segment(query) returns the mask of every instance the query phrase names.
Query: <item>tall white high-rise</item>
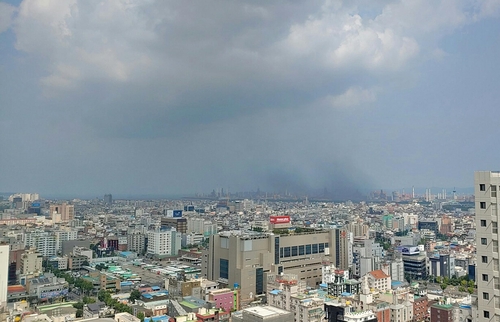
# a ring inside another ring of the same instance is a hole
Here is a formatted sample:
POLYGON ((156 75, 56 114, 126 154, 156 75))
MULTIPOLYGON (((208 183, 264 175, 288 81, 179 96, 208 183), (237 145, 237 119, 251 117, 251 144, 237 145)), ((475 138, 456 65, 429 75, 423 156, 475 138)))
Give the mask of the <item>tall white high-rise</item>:
POLYGON ((7 302, 7 292, 8 280, 9 256, 10 250, 9 245, 0 245, 0 307, 4 307, 7 302))
POLYGON ((500 219, 498 193, 500 186, 500 171, 477 171, 474 176, 475 190, 476 243, 477 247, 476 253, 477 259, 476 273, 477 285, 477 318, 473 321, 500 321, 500 289, 498 237, 498 223, 500 219))
POLYGON ((182 240, 180 232, 177 232, 175 228, 171 227, 165 229, 160 229, 153 231, 148 231, 148 242, 147 253, 151 255, 156 256, 161 258, 167 256, 176 256, 181 247, 182 240))

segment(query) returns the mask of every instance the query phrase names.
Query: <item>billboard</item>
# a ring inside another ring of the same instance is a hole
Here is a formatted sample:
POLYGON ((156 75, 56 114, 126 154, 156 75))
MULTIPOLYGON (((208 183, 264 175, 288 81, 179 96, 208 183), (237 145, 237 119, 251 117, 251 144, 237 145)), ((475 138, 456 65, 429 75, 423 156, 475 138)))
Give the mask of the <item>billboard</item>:
POLYGON ((403 255, 412 255, 419 254, 420 252, 420 250, 418 246, 401 246, 400 250, 403 255))
POLYGON ((182 217, 182 210, 173 210, 173 216, 174 218, 178 218, 182 217))
POLYGON ((38 206, 38 208, 42 206, 41 205, 39 202, 33 202, 31 205, 31 207, 37 208, 38 206))
POLYGON ((43 292, 40 294, 40 298, 42 299, 58 297, 62 296, 66 296, 68 293, 68 289, 61 289, 63 290, 49 291, 43 292))
POLYGON ((270 223, 275 224, 283 224, 290 223, 290 216, 270 216, 270 223))

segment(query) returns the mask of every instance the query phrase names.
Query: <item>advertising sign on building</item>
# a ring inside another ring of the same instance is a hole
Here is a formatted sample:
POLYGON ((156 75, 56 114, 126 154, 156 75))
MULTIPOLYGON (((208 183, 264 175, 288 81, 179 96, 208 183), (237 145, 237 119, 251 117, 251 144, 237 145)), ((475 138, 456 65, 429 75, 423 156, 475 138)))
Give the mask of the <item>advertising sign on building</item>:
POLYGON ((415 255, 420 253, 419 247, 417 246, 402 246, 400 249, 401 253, 404 255, 415 255))
POLYGON ((178 218, 182 217, 182 210, 173 210, 173 216, 174 218, 178 218))
POLYGON ((290 223, 290 216, 270 216, 270 223, 275 224, 283 224, 290 223))

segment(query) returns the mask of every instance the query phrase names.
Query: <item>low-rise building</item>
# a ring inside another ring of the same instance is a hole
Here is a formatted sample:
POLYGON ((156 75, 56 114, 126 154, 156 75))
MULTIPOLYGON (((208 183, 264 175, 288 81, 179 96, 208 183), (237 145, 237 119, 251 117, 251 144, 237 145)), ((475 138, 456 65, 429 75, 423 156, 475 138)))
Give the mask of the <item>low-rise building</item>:
POLYGON ((285 310, 270 306, 256 306, 245 309, 241 311, 234 312, 231 317, 233 322, 288 322, 293 321, 293 314, 285 310))
POLYGON ((368 283, 367 287, 370 289, 376 290, 382 292, 383 292, 387 291, 391 289, 391 277, 387 274, 381 270, 376 270, 369 272, 366 277, 361 284, 366 283, 368 283))
POLYGON ((431 306, 430 311, 430 322, 452 322, 453 320, 453 305, 449 304, 435 304, 431 306))
POLYGON ((62 297, 68 294, 69 286, 68 282, 63 278, 58 278, 50 273, 48 273, 43 276, 27 280, 27 291, 30 296, 35 296, 42 300, 46 300, 51 299, 62 297))

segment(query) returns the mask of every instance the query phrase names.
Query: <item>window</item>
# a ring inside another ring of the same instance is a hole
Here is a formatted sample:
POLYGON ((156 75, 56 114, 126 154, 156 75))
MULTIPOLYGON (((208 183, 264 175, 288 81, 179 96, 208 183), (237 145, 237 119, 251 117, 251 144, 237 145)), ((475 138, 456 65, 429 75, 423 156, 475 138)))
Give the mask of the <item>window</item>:
POLYGON ((485 292, 483 292, 483 299, 485 300, 489 300, 489 293, 485 292))
POLYGON ((487 221, 483 219, 481 220, 480 221, 480 226, 482 227, 486 227, 487 226, 486 222, 487 221))
POLYGON ((486 274, 482 274, 482 280, 484 281, 488 281, 488 275, 486 274))
POLYGON ((481 238, 481 244, 483 245, 487 245, 487 238, 481 238))
POLYGON ((485 184, 479 184, 479 190, 481 191, 485 191, 485 184))
POLYGON ((488 263, 488 257, 486 256, 481 256, 482 263, 488 263))
POLYGON ((486 202, 480 202, 480 208, 482 209, 486 209, 486 202))
POLYGON ((490 316, 489 311, 483 311, 483 314, 484 318, 489 318, 490 316))
POLYGON ((224 259, 220 259, 220 278, 223 278, 228 279, 229 265, 229 264, 228 260, 224 259))

